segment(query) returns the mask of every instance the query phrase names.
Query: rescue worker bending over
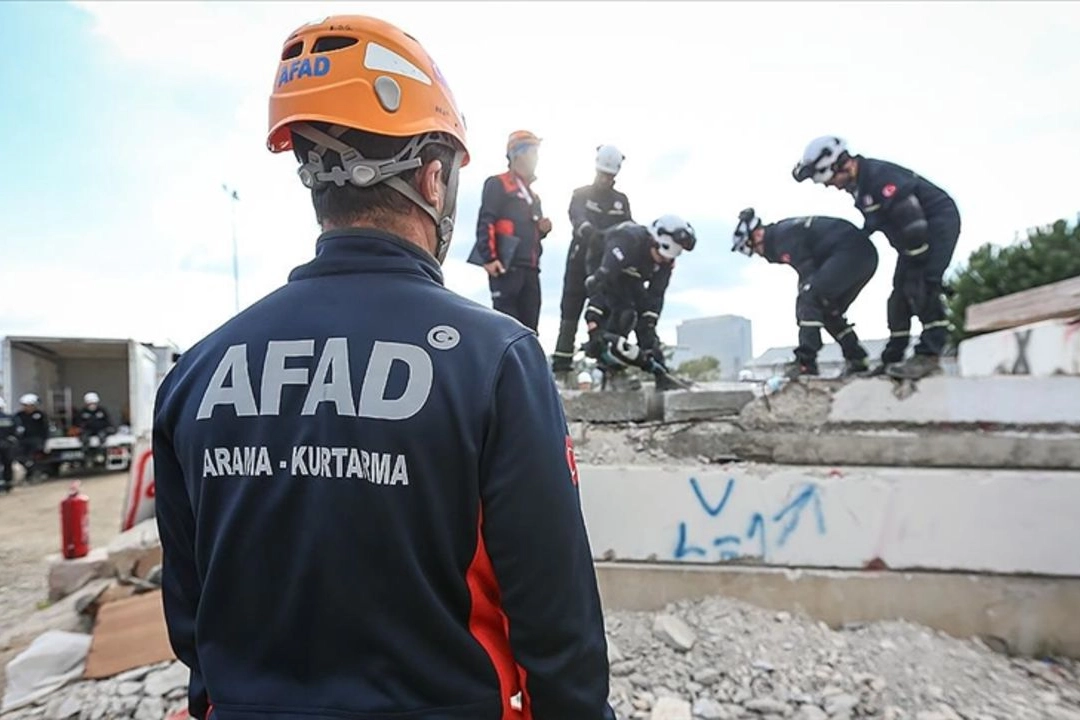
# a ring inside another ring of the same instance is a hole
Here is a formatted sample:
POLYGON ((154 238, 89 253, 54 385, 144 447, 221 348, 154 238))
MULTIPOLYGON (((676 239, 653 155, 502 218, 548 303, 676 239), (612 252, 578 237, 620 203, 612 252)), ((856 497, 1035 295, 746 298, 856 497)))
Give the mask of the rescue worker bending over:
POLYGON ((676 258, 685 250, 692 251, 696 243, 695 231, 688 222, 675 215, 664 215, 647 227, 631 222, 625 222, 606 231, 604 235, 605 247, 598 269, 585 280, 589 302, 585 312, 589 336, 586 354, 596 359, 605 375, 618 375, 622 368, 633 365, 654 373, 658 391, 677 387, 668 374, 656 328, 676 258), (631 345, 627 339, 631 331, 635 331, 637 346, 631 345))
POLYGON ((42 452, 50 433, 48 416, 39 407, 39 397, 31 392, 20 397, 20 410, 16 414, 17 430, 19 437, 19 448, 18 457, 20 462, 28 471, 33 464, 33 456, 37 453, 42 452))
POLYGON ((540 271, 539 262, 542 251, 542 240, 551 232, 551 221, 543 215, 540 197, 533 191, 540 139, 529 131, 516 131, 509 136, 507 147, 508 171, 485 180, 478 219, 477 240, 471 260, 482 265, 489 274, 489 285, 494 309, 509 315, 536 333, 541 305, 540 271))
POLYGON ((845 313, 876 271, 878 260, 877 252, 867 234, 846 220, 830 217, 795 217, 764 225, 751 207, 741 211, 734 236, 732 250, 751 256, 756 253, 771 263, 789 264, 798 272, 799 288, 796 304, 796 317, 799 328, 799 343, 795 351, 795 360, 785 367, 784 374, 790 378, 806 375, 818 376, 817 356, 822 347, 821 327, 839 343, 845 362, 841 378, 868 372, 867 355, 845 313))
POLYGON ((7 413, 6 401, 0 396, 0 492, 8 493, 13 485, 13 462, 16 455, 18 443, 17 423, 15 417, 7 413))
POLYGON ((953 199, 940 188, 913 172, 893 163, 850 154, 844 140, 827 135, 810 141, 792 174, 799 183, 807 179, 850 192, 864 219, 864 230, 869 234, 881 230, 898 253, 893 280, 893 289, 887 304, 887 318, 890 337, 882 356, 882 365, 872 373, 914 379, 940 372, 940 357, 947 341, 948 325, 945 314, 942 283, 957 243, 961 225, 959 211, 953 199), (913 357, 903 360, 910 340, 911 316, 917 316, 922 324, 922 332, 913 357))
POLYGON ((96 392, 89 392, 84 395, 84 406, 75 417, 74 424, 80 431, 80 435, 106 435, 112 433, 112 428, 107 410, 100 405, 100 398, 96 392))
POLYGON ((595 162, 596 175, 593 184, 574 189, 569 207, 569 215, 572 231, 572 240, 567 254, 560 308, 561 316, 559 332, 552 362, 552 372, 569 382, 572 369, 576 335, 586 297, 584 285, 586 277, 596 270, 603 251, 603 243, 598 237, 603 231, 619 223, 632 220, 629 201, 626 195, 613 187, 625 157, 613 144, 598 147, 595 162))
POLYGON ((606 639, 592 556, 582 516, 573 449, 560 399, 537 336, 518 322, 447 290, 441 268, 451 241, 460 169, 469 160, 462 117, 442 75, 420 43, 393 25, 363 16, 336 16, 301 27, 285 40, 269 106, 269 150, 294 153, 322 230, 311 261, 294 269, 286 283, 185 351, 158 389, 153 428, 156 511, 163 549, 163 602, 172 647, 191 672, 189 711, 200 720, 399 718, 454 720, 611 720, 606 639))

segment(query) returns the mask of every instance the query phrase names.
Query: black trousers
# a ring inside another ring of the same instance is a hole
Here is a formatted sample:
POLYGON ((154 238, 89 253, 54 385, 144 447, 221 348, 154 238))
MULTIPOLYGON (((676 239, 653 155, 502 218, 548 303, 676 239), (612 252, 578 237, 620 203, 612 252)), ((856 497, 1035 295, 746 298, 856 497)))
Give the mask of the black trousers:
POLYGON ((878 264, 877 251, 871 247, 837 254, 827 259, 810 278, 802 280, 796 306, 796 316, 799 327, 799 344, 795 351, 796 360, 806 364, 814 364, 822 347, 821 328, 825 329, 839 344, 844 358, 850 360, 865 359, 867 355, 845 313, 874 274, 878 264))
POLYGON ((538 268, 512 267, 508 272, 496 277, 489 276, 489 284, 494 309, 515 318, 524 325, 536 333, 541 303, 541 294, 538 268))
POLYGON ((560 305, 560 326, 552 363, 553 372, 566 372, 572 370, 572 361, 575 350, 575 340, 582 311, 586 301, 585 282, 588 272, 586 261, 588 243, 576 237, 571 243, 567 256, 560 305))
POLYGON ((893 290, 887 302, 887 319, 890 335, 881 359, 883 363, 897 363, 903 359, 910 341, 911 317, 918 317, 922 326, 922 332, 914 353, 936 356, 942 355, 948 336, 948 326, 942 289, 943 276, 951 261, 958 239, 961 224, 958 213, 948 213, 928 219, 928 240, 930 247, 925 265, 918 266, 902 255, 898 257, 893 278, 893 290), (913 307, 902 291, 905 275, 910 272, 923 272, 925 292, 913 307))
POLYGON ((5 440, 0 440, 0 485, 10 486, 13 481, 13 470, 12 466, 16 453, 14 445, 5 440))

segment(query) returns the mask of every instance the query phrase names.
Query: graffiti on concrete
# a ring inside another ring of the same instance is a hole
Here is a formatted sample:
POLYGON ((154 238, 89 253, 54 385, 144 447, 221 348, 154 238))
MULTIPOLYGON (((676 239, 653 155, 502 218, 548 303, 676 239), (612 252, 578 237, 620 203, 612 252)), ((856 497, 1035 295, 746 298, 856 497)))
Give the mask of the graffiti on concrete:
POLYGON ((770 512, 762 508, 745 515, 724 512, 737 487, 736 478, 729 478, 721 495, 716 500, 709 500, 698 479, 691 477, 689 483, 702 512, 692 519, 679 522, 674 558, 680 560, 695 558, 729 561, 741 558, 755 558, 768 562, 772 550, 784 547, 800 527, 803 514, 811 511, 817 535, 825 535, 826 529, 820 490, 816 484, 807 483, 788 501, 770 512))

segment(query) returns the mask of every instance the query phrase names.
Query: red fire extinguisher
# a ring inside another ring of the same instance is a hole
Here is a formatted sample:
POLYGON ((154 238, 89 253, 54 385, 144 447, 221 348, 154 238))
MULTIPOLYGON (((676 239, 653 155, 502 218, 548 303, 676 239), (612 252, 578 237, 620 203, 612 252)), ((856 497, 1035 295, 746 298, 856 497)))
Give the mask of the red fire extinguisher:
POLYGON ((60 504, 62 536, 62 552, 64 557, 68 559, 83 557, 87 555, 90 549, 89 528, 89 498, 80 492, 80 484, 77 480, 72 485, 68 495, 60 504))

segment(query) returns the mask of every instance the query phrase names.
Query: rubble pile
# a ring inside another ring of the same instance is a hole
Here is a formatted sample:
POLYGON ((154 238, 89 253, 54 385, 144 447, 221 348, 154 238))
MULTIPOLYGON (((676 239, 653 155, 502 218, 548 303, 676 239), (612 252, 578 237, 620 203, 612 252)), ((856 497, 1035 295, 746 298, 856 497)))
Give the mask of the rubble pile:
POLYGON ((845 720, 864 717, 888 720, 1080 720, 1080 662, 1010 658, 995 652, 978 640, 959 640, 908 622, 876 623, 834 631, 821 623, 784 612, 772 612, 720 597, 670 605, 661 613, 609 612, 607 619, 612 678, 611 700, 619 718, 662 720, 845 720))
POLYGON ((112 720, 117 719, 160 720, 179 712, 186 718, 188 669, 179 662, 168 662, 131 670, 106 680, 76 682, 55 692, 39 704, 17 710, 3 716, 4 720, 112 720))

